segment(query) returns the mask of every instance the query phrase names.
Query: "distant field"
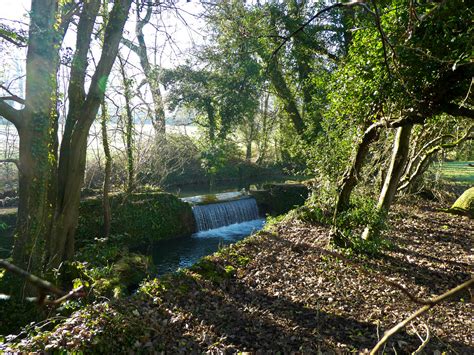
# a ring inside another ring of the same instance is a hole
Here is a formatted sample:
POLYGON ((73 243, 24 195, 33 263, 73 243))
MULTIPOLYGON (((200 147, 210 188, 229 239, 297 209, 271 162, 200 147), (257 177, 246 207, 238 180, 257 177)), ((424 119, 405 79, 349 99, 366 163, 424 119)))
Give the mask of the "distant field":
POLYGON ((467 165, 472 163, 474 166, 474 161, 456 161, 454 162, 446 162, 442 163, 439 167, 442 178, 453 181, 474 184, 474 167, 467 165))

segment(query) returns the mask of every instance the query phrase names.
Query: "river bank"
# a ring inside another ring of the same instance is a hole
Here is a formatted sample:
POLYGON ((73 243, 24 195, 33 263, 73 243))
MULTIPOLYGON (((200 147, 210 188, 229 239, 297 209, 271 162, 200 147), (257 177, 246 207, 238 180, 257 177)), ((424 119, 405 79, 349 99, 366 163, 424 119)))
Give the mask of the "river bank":
MULTIPOLYGON (((396 206, 392 215, 392 228, 386 236, 393 246, 374 259, 354 257, 354 261, 364 266, 368 273, 322 253, 329 243, 329 227, 288 218, 269 229, 227 248, 180 273, 144 283, 134 297, 112 302, 97 302, 72 315, 51 331, 14 339, 21 350, 50 350, 57 349, 101 351, 141 351, 166 350, 170 352, 241 351, 269 350, 275 352, 355 351, 364 352, 373 347, 383 332, 419 308, 397 290, 381 282, 375 275, 382 275, 404 285, 418 297, 427 298, 441 293, 469 278, 472 271, 471 253, 474 228, 472 221, 437 211, 438 205, 419 201, 417 206, 396 206)), ((467 293, 440 305, 413 322, 418 332, 424 332, 424 323, 430 330, 431 338, 425 349, 429 353, 436 350, 451 353, 471 353, 472 304, 467 293)), ((414 351, 422 342, 409 326, 390 340, 385 350, 405 353, 414 351)))

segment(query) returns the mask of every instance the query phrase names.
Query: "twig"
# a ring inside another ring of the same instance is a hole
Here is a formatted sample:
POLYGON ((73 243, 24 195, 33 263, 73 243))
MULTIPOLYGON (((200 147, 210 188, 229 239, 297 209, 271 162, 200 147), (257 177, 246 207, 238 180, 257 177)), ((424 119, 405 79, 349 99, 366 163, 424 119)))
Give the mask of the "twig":
POLYGON ((380 348, 387 342, 389 338, 398 332, 410 322, 433 307, 447 298, 457 294, 466 289, 472 286, 474 282, 474 278, 471 279, 453 288, 439 296, 436 297, 430 300, 429 303, 422 307, 386 332, 383 337, 375 346, 370 353, 371 355, 375 355, 380 348))
POLYGON ((430 333, 429 328, 424 322, 423 325, 426 331, 426 338, 424 339, 420 336, 415 327, 414 330, 415 332, 422 341, 422 344, 411 354, 414 355, 419 354, 425 348, 429 341, 431 337, 430 333))

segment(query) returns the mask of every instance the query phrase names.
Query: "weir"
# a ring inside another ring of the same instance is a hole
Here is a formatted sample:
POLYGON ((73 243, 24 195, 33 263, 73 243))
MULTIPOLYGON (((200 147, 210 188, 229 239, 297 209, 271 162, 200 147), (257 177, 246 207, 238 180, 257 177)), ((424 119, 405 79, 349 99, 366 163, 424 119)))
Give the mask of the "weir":
POLYGON ((258 209, 256 201, 254 198, 245 198, 237 200, 224 202, 205 205, 199 205, 192 208, 194 216, 196 221, 197 229, 199 232, 217 228, 237 223, 241 223, 247 221, 255 220, 259 218, 258 209))

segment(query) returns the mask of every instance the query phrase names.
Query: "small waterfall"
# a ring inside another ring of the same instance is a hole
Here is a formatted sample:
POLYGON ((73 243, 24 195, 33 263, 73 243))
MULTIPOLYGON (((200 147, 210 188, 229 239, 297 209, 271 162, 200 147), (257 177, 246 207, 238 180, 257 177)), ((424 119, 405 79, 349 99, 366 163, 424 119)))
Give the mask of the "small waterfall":
POLYGON ((255 198, 245 198, 237 200, 205 205, 200 205, 192 207, 198 230, 199 231, 204 231, 221 227, 236 223, 240 223, 246 221, 254 220, 259 218, 257 205, 255 198))

